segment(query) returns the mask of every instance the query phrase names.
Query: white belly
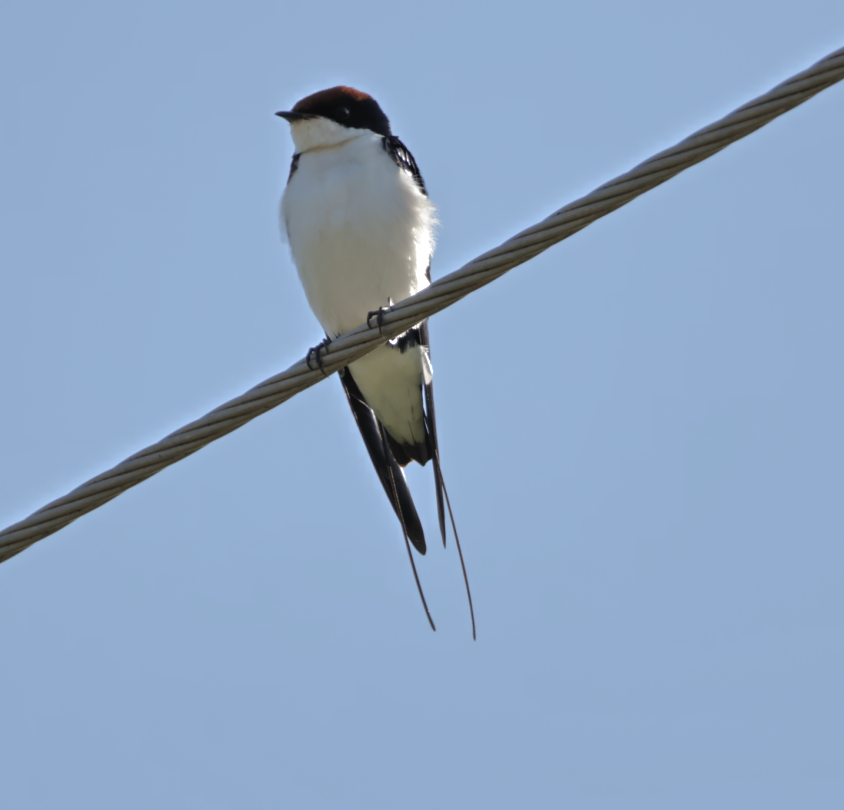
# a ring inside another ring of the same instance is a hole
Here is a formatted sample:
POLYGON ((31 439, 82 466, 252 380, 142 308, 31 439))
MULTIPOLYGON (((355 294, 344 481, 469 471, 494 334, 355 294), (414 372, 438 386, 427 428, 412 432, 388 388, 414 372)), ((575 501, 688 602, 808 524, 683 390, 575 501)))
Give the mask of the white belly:
POLYGON ((282 200, 282 223, 287 233, 293 257, 310 306, 327 334, 332 338, 364 322, 369 312, 406 298, 428 285, 425 273, 433 247, 434 209, 407 173, 400 171, 382 146, 380 137, 366 132, 336 147, 303 152, 282 200))
MULTIPOLYGON (((333 338, 365 322, 370 312, 402 300, 429 285, 426 273, 433 247, 434 208, 409 175, 399 169, 382 147, 380 136, 364 133, 336 147, 303 151, 282 200, 282 227, 286 230, 296 267, 310 306, 328 336, 333 338)), ((402 352, 387 344, 348 367, 370 406, 389 433, 402 444, 416 444, 425 440, 422 384, 431 380, 431 367, 426 348, 418 347, 402 352)))
POLYGON ((414 445, 425 442, 425 435, 422 383, 431 381, 432 371, 427 347, 415 346, 401 353, 397 347, 387 344, 376 349, 372 352, 349 366, 352 375, 370 407, 390 434, 402 444, 414 445))

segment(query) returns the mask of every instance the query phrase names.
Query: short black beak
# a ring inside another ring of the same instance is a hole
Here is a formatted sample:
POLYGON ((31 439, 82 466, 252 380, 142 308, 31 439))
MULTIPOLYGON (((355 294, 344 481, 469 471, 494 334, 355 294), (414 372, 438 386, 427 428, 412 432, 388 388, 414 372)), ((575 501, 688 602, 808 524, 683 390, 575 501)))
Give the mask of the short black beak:
POLYGON ((309 119, 317 117, 311 114, 299 112, 287 111, 281 111, 274 114, 283 118, 292 124, 297 121, 309 119))

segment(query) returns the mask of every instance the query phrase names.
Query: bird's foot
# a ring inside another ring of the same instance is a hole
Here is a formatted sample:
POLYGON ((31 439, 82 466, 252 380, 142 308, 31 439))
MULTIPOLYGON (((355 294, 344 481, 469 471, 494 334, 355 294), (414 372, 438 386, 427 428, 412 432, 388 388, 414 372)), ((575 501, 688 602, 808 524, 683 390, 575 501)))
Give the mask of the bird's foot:
POLYGON ((322 372, 325 377, 330 376, 324 370, 322 358, 322 353, 332 341, 327 337, 316 346, 309 349, 306 359, 307 366, 311 371, 318 369, 322 372), (312 365, 312 357, 315 365, 312 365))
POLYGON ((366 321, 367 327, 374 328, 371 322, 374 317, 380 334, 384 334, 382 330, 384 314, 392 311, 393 307, 392 299, 390 298, 386 307, 381 307, 377 310, 369 312, 366 321))

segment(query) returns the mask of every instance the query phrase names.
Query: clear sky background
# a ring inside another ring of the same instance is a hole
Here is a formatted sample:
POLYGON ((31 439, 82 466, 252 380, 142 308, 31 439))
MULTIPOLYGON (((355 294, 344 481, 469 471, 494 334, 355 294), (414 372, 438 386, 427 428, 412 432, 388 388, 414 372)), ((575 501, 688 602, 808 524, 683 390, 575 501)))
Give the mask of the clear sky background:
MULTIPOLYGON (((374 474, 336 378, 321 384, 104 506, 0 567, 0 777, 3 808, 749 808, 844 807, 844 375, 844 202, 844 87, 839 85, 432 319, 431 328, 442 455, 475 597, 479 639, 473 644, 456 550, 437 547, 430 468, 410 476, 431 549, 418 567, 439 632, 431 633, 418 600, 398 526, 374 474)), ((374 94, 417 159, 443 222, 432 273, 443 274, 844 45, 844 5, 839 0, 465 4, 456 3, 106 2, 7 2, 0 13, 0 166, 0 526, 7 525, 300 358, 321 337, 276 226, 292 148, 287 125, 272 115, 310 92, 343 82, 374 94)))

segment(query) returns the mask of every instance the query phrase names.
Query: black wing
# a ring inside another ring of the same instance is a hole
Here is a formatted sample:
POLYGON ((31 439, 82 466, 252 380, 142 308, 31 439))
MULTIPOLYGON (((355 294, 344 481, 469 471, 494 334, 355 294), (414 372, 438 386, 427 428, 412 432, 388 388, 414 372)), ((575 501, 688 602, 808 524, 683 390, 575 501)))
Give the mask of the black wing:
POLYGON ((300 157, 300 153, 295 153, 292 158, 287 183, 289 183, 298 167, 298 162, 300 157))
MULTIPOLYGON (((368 451, 387 495, 408 537, 420 553, 425 554, 426 546, 423 531, 402 469, 413 457, 387 433, 362 395, 348 370, 344 369, 340 376, 348 400, 368 451)), ((476 639, 474 611, 464 559, 440 464, 433 389, 433 382, 425 383, 426 437, 425 457, 416 458, 423 465, 430 457, 433 463, 439 527, 444 547, 446 543, 446 523, 445 510, 447 506, 459 556, 469 604, 473 635, 476 639)), ((421 192, 428 197, 425 184, 414 158, 398 137, 387 135, 382 138, 382 145, 399 168, 410 175, 421 192)), ((431 353, 427 318, 403 337, 424 347, 431 353)), ((430 623, 434 627, 420 584, 409 548, 408 552, 419 592, 430 623)), ((430 258, 426 273, 427 281, 431 281, 430 258)), ((397 347, 401 350, 401 337, 397 347)))
MULTIPOLYGON (((426 423, 430 448, 430 454, 433 461, 433 465, 437 506, 439 525, 444 547, 446 543, 446 532, 445 509, 443 497, 444 483, 440 463, 434 401, 433 382, 425 383, 425 395, 426 423)), ((419 337, 420 345, 424 346, 430 354, 430 343, 427 318, 419 327, 419 337)), ((427 275, 430 282, 430 264, 427 275)))
MULTIPOLYGON (((425 384, 425 394, 426 420, 428 433, 429 455, 433 460, 437 506, 439 525, 444 546, 446 541, 445 507, 443 493, 444 484, 440 465, 434 403, 433 382, 425 384)), ((382 139, 383 146, 398 167, 411 176, 422 193, 427 196, 427 190, 419 168, 412 154, 398 137, 390 135, 382 139)), ((418 342, 430 352, 430 344, 427 319, 418 326, 418 342)), ((431 281, 430 259, 426 272, 427 281, 431 281)))
MULTIPOLYGON (((423 529, 402 468, 412 460, 406 449, 388 434, 369 406, 348 369, 343 369, 340 374, 341 382, 354 417, 373 464, 387 496, 408 538, 420 554, 426 554, 426 543, 423 529)), ((421 192, 427 196, 425 185, 413 156, 396 136, 383 136, 382 146, 401 169, 411 175, 421 192)), ((444 536, 444 518, 440 485, 439 464, 438 459, 435 463, 435 477, 437 485, 437 500, 441 528, 444 536)), ((424 325, 424 343, 422 337, 422 327, 410 330, 404 338, 428 347, 427 329, 424 325)), ((436 447, 435 439, 436 433, 428 430, 435 443, 417 449, 413 455, 419 456, 419 460, 423 465, 436 447)), ((426 408, 431 409, 433 402, 429 384, 426 388, 426 408)), ((291 171, 291 177, 297 166, 298 155, 294 155, 291 171)), ((430 281, 430 261, 426 273, 430 281)))
POLYGON ((410 492, 403 470, 396 461, 388 435, 363 396, 348 369, 343 369, 340 374, 341 382, 354 417, 373 464, 386 493, 407 536, 420 554, 426 554, 426 543, 423 529, 410 492))
POLYGON ((398 166, 412 177, 422 193, 427 197, 427 191, 422 177, 414 158, 411 153, 404 145, 398 137, 390 135, 383 137, 382 142, 384 148, 398 166))

